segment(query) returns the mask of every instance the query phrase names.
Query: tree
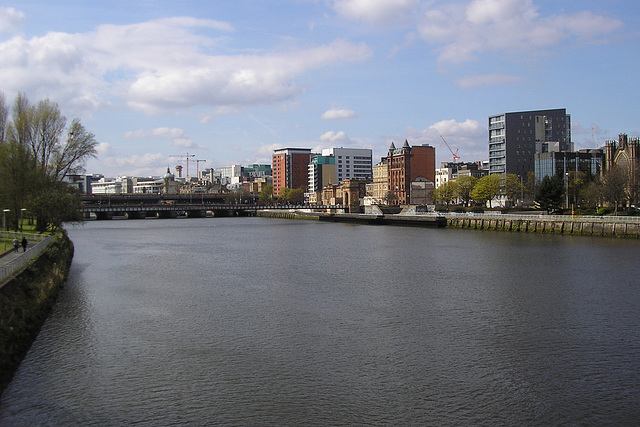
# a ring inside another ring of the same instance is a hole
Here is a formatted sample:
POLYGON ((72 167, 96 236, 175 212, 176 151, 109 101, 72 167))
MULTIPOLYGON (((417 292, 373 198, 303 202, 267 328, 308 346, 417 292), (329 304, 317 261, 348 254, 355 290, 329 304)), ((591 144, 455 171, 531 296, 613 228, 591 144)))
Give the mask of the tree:
POLYGON ((264 186, 261 191, 259 197, 259 201, 263 203, 271 203, 273 199, 273 186, 274 185, 271 184, 264 186))
POLYGON ((457 196, 458 192, 458 187, 455 181, 447 181, 439 186, 438 188, 434 189, 433 196, 432 196, 434 200, 445 204, 448 206, 457 196))
POLYGON ((9 110, 6 104, 6 99, 4 93, 0 91, 0 143, 4 142, 5 138, 5 134, 8 117, 9 110))
POLYGON ((529 200, 534 200, 537 190, 538 183, 535 176, 535 172, 529 171, 527 175, 524 191, 525 195, 529 200))
POLYGON ((472 200, 471 193, 478 181, 478 178, 468 175, 457 176, 459 177, 456 180, 458 192, 458 196, 465 206, 469 205, 470 200, 472 200))
POLYGON ((304 202, 304 189, 300 188, 292 189, 285 187, 280 190, 279 200, 281 200, 290 203, 300 203, 304 202))
POLYGON ((518 199, 523 195, 524 189, 524 185, 520 182, 520 178, 516 175, 508 172, 505 176, 504 185, 504 193, 507 199, 511 204, 515 206, 518 199))
POLYGON ((78 119, 74 119, 68 127, 57 103, 45 99, 32 106, 24 93, 19 93, 14 102, 10 121, 3 122, 3 117, 7 117, 4 96, 0 97, 0 135, 4 135, 1 146, 0 193, 3 205, 11 209, 11 218, 14 222, 22 209, 27 209, 30 214, 36 216, 37 225, 40 232, 50 228, 57 228, 61 222, 72 218, 68 210, 63 208, 63 204, 77 208, 74 199, 78 198, 77 194, 66 192, 64 186, 59 185, 69 174, 82 172, 85 160, 97 155, 95 136, 84 128, 78 119))
POLYGON ((541 205, 539 206, 549 214, 552 210, 557 209, 562 205, 564 192, 564 187, 562 178, 558 175, 554 175, 553 177, 545 176, 539 185, 536 195, 536 201, 541 205))
POLYGON ((606 172, 602 184, 602 196, 605 201, 615 205, 615 212, 617 215, 618 206, 626 200, 627 196, 627 188, 629 180, 629 176, 627 168, 623 166, 617 165, 606 172))
POLYGON ((502 175, 498 174, 493 174, 491 175, 487 175, 479 179, 471 193, 471 197, 476 201, 485 204, 488 200, 490 209, 491 207, 491 201, 501 193, 502 175))
POLYGON ((386 203, 384 204, 390 205, 394 204, 398 199, 397 195, 394 191, 390 190, 384 195, 383 200, 386 203))
POLYGON ((567 181, 568 199, 570 205, 575 206, 580 206, 582 201, 580 197, 584 188, 588 185, 588 181, 587 176, 584 172, 580 171, 568 171, 567 181))

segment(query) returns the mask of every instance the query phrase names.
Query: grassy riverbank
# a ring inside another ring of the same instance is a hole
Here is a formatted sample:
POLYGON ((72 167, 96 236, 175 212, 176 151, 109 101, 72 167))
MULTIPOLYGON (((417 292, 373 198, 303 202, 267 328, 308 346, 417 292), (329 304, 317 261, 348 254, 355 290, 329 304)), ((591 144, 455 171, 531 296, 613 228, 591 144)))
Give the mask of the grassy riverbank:
POLYGON ((72 243, 64 233, 60 233, 40 256, 29 263, 26 268, 3 286, 0 290, 0 390, 4 390, 10 381, 14 373, 35 339, 55 302, 60 289, 66 278, 72 261, 74 249, 72 243))

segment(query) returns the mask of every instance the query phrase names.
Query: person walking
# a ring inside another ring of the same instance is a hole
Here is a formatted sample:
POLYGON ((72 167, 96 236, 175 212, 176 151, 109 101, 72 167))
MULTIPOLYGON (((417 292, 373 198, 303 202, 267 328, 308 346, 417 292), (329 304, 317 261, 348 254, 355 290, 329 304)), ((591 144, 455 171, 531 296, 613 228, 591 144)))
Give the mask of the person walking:
POLYGON ((23 248, 23 252, 26 252, 26 247, 27 249, 28 242, 26 238, 27 237, 23 237, 21 243, 23 248))
POLYGON ((15 252, 17 252, 19 251, 20 243, 17 238, 14 238, 12 242, 14 249, 15 252))

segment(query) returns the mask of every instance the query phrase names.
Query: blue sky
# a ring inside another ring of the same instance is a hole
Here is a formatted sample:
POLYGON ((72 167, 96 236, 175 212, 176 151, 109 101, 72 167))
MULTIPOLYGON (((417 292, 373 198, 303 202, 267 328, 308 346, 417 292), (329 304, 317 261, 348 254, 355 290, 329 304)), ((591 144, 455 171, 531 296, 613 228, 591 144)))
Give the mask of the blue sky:
MULTIPOLYGON (((576 148, 591 148, 621 133, 640 136, 639 114, 640 10, 636 1, 446 0, 269 0, 77 1, 0 0, 0 89, 11 104, 17 92, 24 92, 32 103, 47 97, 57 102, 68 119, 79 117, 100 143, 98 158, 86 164, 87 172, 113 177, 158 175, 182 162, 187 153, 200 161, 197 168, 271 162, 272 149, 284 147, 329 148, 329 147, 372 148, 377 162, 392 142, 435 145, 439 162, 453 159, 440 137, 444 137, 464 162, 488 159, 487 116, 503 112, 565 107, 572 118, 572 133, 576 148)), ((195 175, 196 164, 189 163, 190 175, 195 175)))

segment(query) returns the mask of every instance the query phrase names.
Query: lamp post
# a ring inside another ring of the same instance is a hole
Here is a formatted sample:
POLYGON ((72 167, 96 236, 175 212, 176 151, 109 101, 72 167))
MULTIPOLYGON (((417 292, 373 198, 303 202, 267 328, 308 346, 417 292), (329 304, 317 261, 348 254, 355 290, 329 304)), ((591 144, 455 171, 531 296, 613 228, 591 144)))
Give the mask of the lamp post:
POLYGON ((23 235, 23 212, 27 210, 26 208, 22 208, 20 211, 20 228, 21 238, 23 235))
MULTIPOLYGON (((3 209, 3 232, 6 232, 6 213, 10 211, 10 209, 3 209)), ((4 241, 4 249, 6 252, 6 237, 5 235, 3 239, 4 241)))

